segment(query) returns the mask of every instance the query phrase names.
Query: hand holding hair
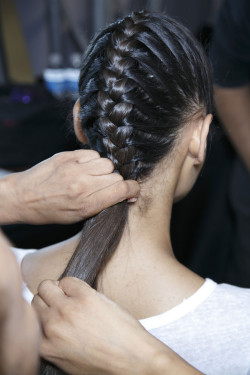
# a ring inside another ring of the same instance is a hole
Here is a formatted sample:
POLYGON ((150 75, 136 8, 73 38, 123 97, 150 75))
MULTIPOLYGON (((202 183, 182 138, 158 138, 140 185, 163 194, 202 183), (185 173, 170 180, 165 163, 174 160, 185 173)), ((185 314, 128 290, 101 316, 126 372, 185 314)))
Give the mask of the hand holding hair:
POLYGON ((40 351, 42 356, 71 375, 97 374, 104 373, 108 375, 134 375, 159 375, 178 375, 197 375, 201 373, 189 365, 170 349, 147 332, 134 317, 81 280, 69 276, 57 282, 47 280, 41 283, 38 289, 38 293, 34 298, 32 304, 41 320, 43 334, 40 351))
POLYGON ((23 222, 35 224, 41 224, 56 223, 67 224, 79 221, 96 214, 106 208, 123 200, 136 197, 139 191, 139 184, 135 181, 124 181, 123 177, 116 173, 112 173, 114 169, 113 164, 110 160, 101 157, 96 151, 88 150, 79 150, 75 151, 59 153, 30 169, 24 172, 15 173, 0 180, 0 223, 6 224, 16 222, 23 222))

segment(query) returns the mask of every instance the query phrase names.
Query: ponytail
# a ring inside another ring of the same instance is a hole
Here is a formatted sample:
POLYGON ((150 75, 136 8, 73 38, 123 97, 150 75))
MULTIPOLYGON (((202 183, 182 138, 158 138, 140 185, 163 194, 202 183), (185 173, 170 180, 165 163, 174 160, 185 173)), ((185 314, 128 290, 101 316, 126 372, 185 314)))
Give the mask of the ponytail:
POLYGON ((88 283, 91 287, 97 288, 97 278, 99 274, 113 254, 119 243, 127 220, 128 208, 127 200, 106 209, 95 216, 86 220, 84 224, 80 241, 73 255, 61 277, 68 276, 73 276, 81 279, 88 283))
MULTIPOLYGON (((79 91, 81 112, 80 116, 82 128, 87 138, 90 148, 96 150, 104 157, 111 159, 115 168, 125 179, 143 179, 149 176, 156 164, 171 151, 184 123, 197 112, 212 113, 212 86, 209 65, 202 48, 187 29, 170 18, 162 14, 151 14, 141 11, 111 25, 97 35, 90 45, 82 65, 79 83, 79 91)), ((128 217, 128 203, 124 201, 106 209, 92 218, 85 220, 80 241, 62 276, 74 276, 85 281, 96 289, 98 284, 98 276, 114 253, 121 239, 128 217)), ((65 373, 42 360, 41 375, 59 375, 65 373)))

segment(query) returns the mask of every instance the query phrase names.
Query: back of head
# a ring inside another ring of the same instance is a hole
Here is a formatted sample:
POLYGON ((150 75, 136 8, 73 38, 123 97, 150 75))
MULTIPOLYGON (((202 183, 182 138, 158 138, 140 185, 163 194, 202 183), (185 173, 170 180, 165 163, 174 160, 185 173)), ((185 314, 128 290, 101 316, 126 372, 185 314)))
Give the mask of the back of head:
MULTIPOLYGON (((182 128, 196 113, 207 114, 212 111, 212 86, 209 66, 202 48, 187 29, 166 15, 139 12, 114 23, 98 34, 91 43, 83 61, 79 83, 79 91, 81 111, 80 115, 82 128, 88 140, 89 147, 99 152, 102 156, 110 158, 113 162, 116 170, 126 179, 137 179, 141 181, 151 173, 157 163, 171 151, 182 128)), ((99 273, 105 266, 119 243, 126 223, 129 204, 125 201, 118 204, 85 221, 82 234, 82 238, 63 275, 79 277, 96 288, 99 273)), ((56 374, 55 370, 50 371, 47 365, 44 374, 56 374)))
MULTIPOLYGON (((182 128, 197 112, 205 115, 212 111, 212 85, 209 65, 203 49, 187 29, 166 15, 138 12, 112 24, 96 36, 89 46, 82 64, 79 82, 80 114, 82 128, 88 140, 89 147, 99 152, 102 156, 110 158, 113 162, 116 170, 126 179, 137 179, 142 180, 149 175, 157 163, 171 151, 182 128)), ((85 221, 83 232, 83 238, 80 244, 63 275, 71 275, 81 278, 94 287, 99 272, 103 268, 117 246, 121 237, 126 222, 128 206, 127 202, 122 202, 85 221)))
POLYGON ((189 117, 200 111, 207 113, 211 112, 212 98, 211 78, 207 60, 201 47, 188 30, 170 18, 162 14, 150 14, 142 12, 133 14, 111 25, 97 36, 91 44, 84 60, 80 75, 79 88, 82 126, 91 148, 96 150, 113 161, 116 169, 125 178, 142 178, 149 173, 158 161, 167 154, 173 146, 179 130, 189 117))

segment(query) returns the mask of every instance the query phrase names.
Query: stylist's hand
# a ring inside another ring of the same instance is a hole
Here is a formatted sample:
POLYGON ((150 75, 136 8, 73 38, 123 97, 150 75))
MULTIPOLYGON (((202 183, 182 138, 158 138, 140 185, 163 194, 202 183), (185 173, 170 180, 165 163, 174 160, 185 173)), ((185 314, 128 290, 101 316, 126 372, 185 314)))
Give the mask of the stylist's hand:
POLYGON ((41 347, 41 354, 44 358, 58 366, 71 375, 97 375, 101 374, 112 375, 169 375, 192 375, 201 374, 190 366, 166 346, 147 332, 136 319, 127 312, 78 279, 66 277, 59 282, 47 281, 42 282, 38 289, 38 293, 34 298, 32 304, 41 320, 43 335, 41 347))
POLYGON ((22 285, 20 272, 15 258, 11 251, 7 242, 4 238, 0 231, 0 375, 11 375, 15 374, 22 375, 33 375, 36 373, 38 362, 39 338, 38 322, 33 309, 22 299, 22 285))
POLYGON ((128 313, 91 288, 87 284, 76 278, 64 278, 58 283, 48 280, 41 283, 38 289, 38 293, 34 298, 32 303, 41 319, 43 335, 41 347, 41 356, 60 367, 67 373, 77 375, 120 374, 141 374, 147 358, 153 359, 154 352, 148 343, 147 335, 151 338, 139 323, 128 313), (137 363, 138 356, 142 363, 137 363))
POLYGON ((76 222, 84 219, 95 214, 108 207, 123 200, 136 197, 139 191, 139 185, 134 181, 124 181, 122 177, 116 173, 112 173, 114 168, 111 161, 101 157, 97 152, 90 150, 79 150, 75 151, 59 153, 30 169, 24 172, 16 173, 8 176, 0 181, 0 223, 25 222, 35 224, 59 223, 66 224, 76 222))

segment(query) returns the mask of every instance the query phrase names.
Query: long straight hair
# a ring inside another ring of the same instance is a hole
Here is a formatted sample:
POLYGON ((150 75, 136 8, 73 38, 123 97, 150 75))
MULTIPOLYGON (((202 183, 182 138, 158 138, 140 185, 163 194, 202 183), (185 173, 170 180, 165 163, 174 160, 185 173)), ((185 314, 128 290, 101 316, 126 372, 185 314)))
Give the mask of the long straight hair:
MULTIPOLYGON (((149 176, 156 164, 171 151, 182 128, 192 116, 199 112, 205 115, 212 112, 212 84, 209 64, 201 46, 186 28, 164 14, 153 14, 145 12, 138 12, 110 25, 96 36, 90 44, 83 60, 79 82, 80 114, 82 128, 88 140, 89 147, 97 151, 103 156, 112 160, 116 170, 126 179, 142 180, 149 176)), ((85 281, 93 287, 97 287, 98 276, 116 250, 126 225, 128 213, 128 203, 124 201, 104 210, 95 216, 85 220, 80 241, 62 276, 75 276, 85 281)), ((63 374, 63 372, 43 362, 42 367, 42 374, 63 374)))

